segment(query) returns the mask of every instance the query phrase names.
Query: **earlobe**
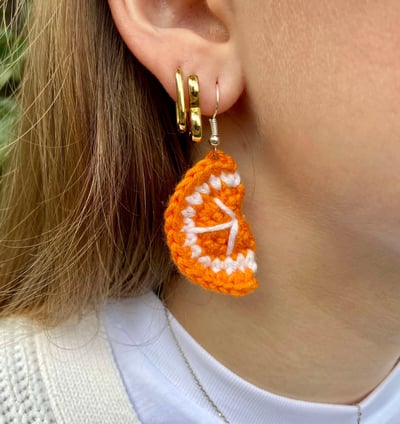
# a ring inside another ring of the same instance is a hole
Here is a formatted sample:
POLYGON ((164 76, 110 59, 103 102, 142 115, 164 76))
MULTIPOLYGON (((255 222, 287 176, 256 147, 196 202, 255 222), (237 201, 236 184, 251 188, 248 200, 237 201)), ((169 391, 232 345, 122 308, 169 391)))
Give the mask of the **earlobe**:
POLYGON ((175 70, 180 67, 185 77, 195 73, 199 78, 201 86, 202 114, 212 115, 215 108, 215 85, 218 80, 221 95, 220 112, 226 111, 237 101, 243 90, 243 82, 241 66, 234 40, 228 30, 230 25, 228 13, 223 13, 224 7, 228 8, 228 1, 216 0, 218 7, 203 0, 108 0, 115 23, 121 35, 128 47, 141 63, 149 69, 159 80, 171 97, 176 101, 175 70))

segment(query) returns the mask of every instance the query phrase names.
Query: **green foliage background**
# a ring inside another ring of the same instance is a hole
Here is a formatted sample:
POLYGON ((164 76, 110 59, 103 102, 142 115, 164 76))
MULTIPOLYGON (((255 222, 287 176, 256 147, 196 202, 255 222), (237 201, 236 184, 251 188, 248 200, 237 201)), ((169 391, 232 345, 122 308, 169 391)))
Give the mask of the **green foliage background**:
POLYGON ((19 26, 16 22, 15 3, 11 1, 0 0, 0 97, 0 169, 4 159, 6 151, 6 147, 12 136, 12 130, 16 115, 17 107, 15 96, 21 78, 22 66, 22 60, 24 43, 19 26))

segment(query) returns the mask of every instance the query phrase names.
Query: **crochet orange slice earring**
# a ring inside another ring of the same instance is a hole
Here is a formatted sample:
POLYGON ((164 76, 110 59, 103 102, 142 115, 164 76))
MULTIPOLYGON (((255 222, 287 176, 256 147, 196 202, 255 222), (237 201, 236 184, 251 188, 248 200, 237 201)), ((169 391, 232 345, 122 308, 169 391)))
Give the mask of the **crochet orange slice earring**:
POLYGON ((244 188, 237 170, 237 166, 232 157, 217 149, 219 142, 218 130, 216 118, 219 104, 219 87, 217 82, 216 87, 216 110, 210 121, 212 133, 210 140, 212 149, 205 158, 189 169, 171 197, 165 213, 165 231, 172 258, 181 273, 191 281, 205 288, 216 292, 238 296, 247 294, 257 289, 258 283, 254 276, 257 266, 255 260, 255 241, 250 228, 242 212, 242 203, 244 195, 244 188))

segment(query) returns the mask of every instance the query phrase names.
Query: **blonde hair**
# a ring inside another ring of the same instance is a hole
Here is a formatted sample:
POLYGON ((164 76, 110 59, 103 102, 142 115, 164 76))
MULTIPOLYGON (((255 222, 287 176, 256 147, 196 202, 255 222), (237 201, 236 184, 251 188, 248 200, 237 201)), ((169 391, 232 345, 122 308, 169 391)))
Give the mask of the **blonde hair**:
MULTIPOLYGON (((114 25, 106 0, 65 0, 49 1, 31 0, 27 28, 27 45, 24 74, 19 94, 20 115, 15 139, 11 144, 1 181, 0 214, 0 316, 23 314, 48 325, 54 325, 109 297, 138 295, 172 279, 175 271, 164 243, 163 214, 169 194, 189 164, 190 148, 176 134, 173 121, 174 104, 154 77, 134 58, 121 39, 114 25)), ((25 2, 18 0, 19 7, 25 2)))

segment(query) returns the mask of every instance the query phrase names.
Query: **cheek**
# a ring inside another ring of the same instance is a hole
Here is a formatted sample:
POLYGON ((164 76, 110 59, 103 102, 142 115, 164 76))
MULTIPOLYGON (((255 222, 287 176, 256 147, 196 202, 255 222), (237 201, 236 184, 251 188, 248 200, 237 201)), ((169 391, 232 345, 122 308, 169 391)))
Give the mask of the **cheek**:
POLYGON ((240 49, 245 66, 246 83, 251 105, 258 116, 259 128, 264 140, 265 158, 271 161, 295 192, 312 202, 325 213, 337 214, 336 219, 347 220, 353 226, 381 226, 383 220, 390 230, 397 228, 400 237, 400 177, 400 68, 400 5, 399 1, 368 2, 364 0, 326 2, 313 0, 295 1, 280 2, 279 9, 266 2, 252 15, 244 13, 241 28, 240 49), (259 28, 260 32, 246 30, 246 28, 259 28))

